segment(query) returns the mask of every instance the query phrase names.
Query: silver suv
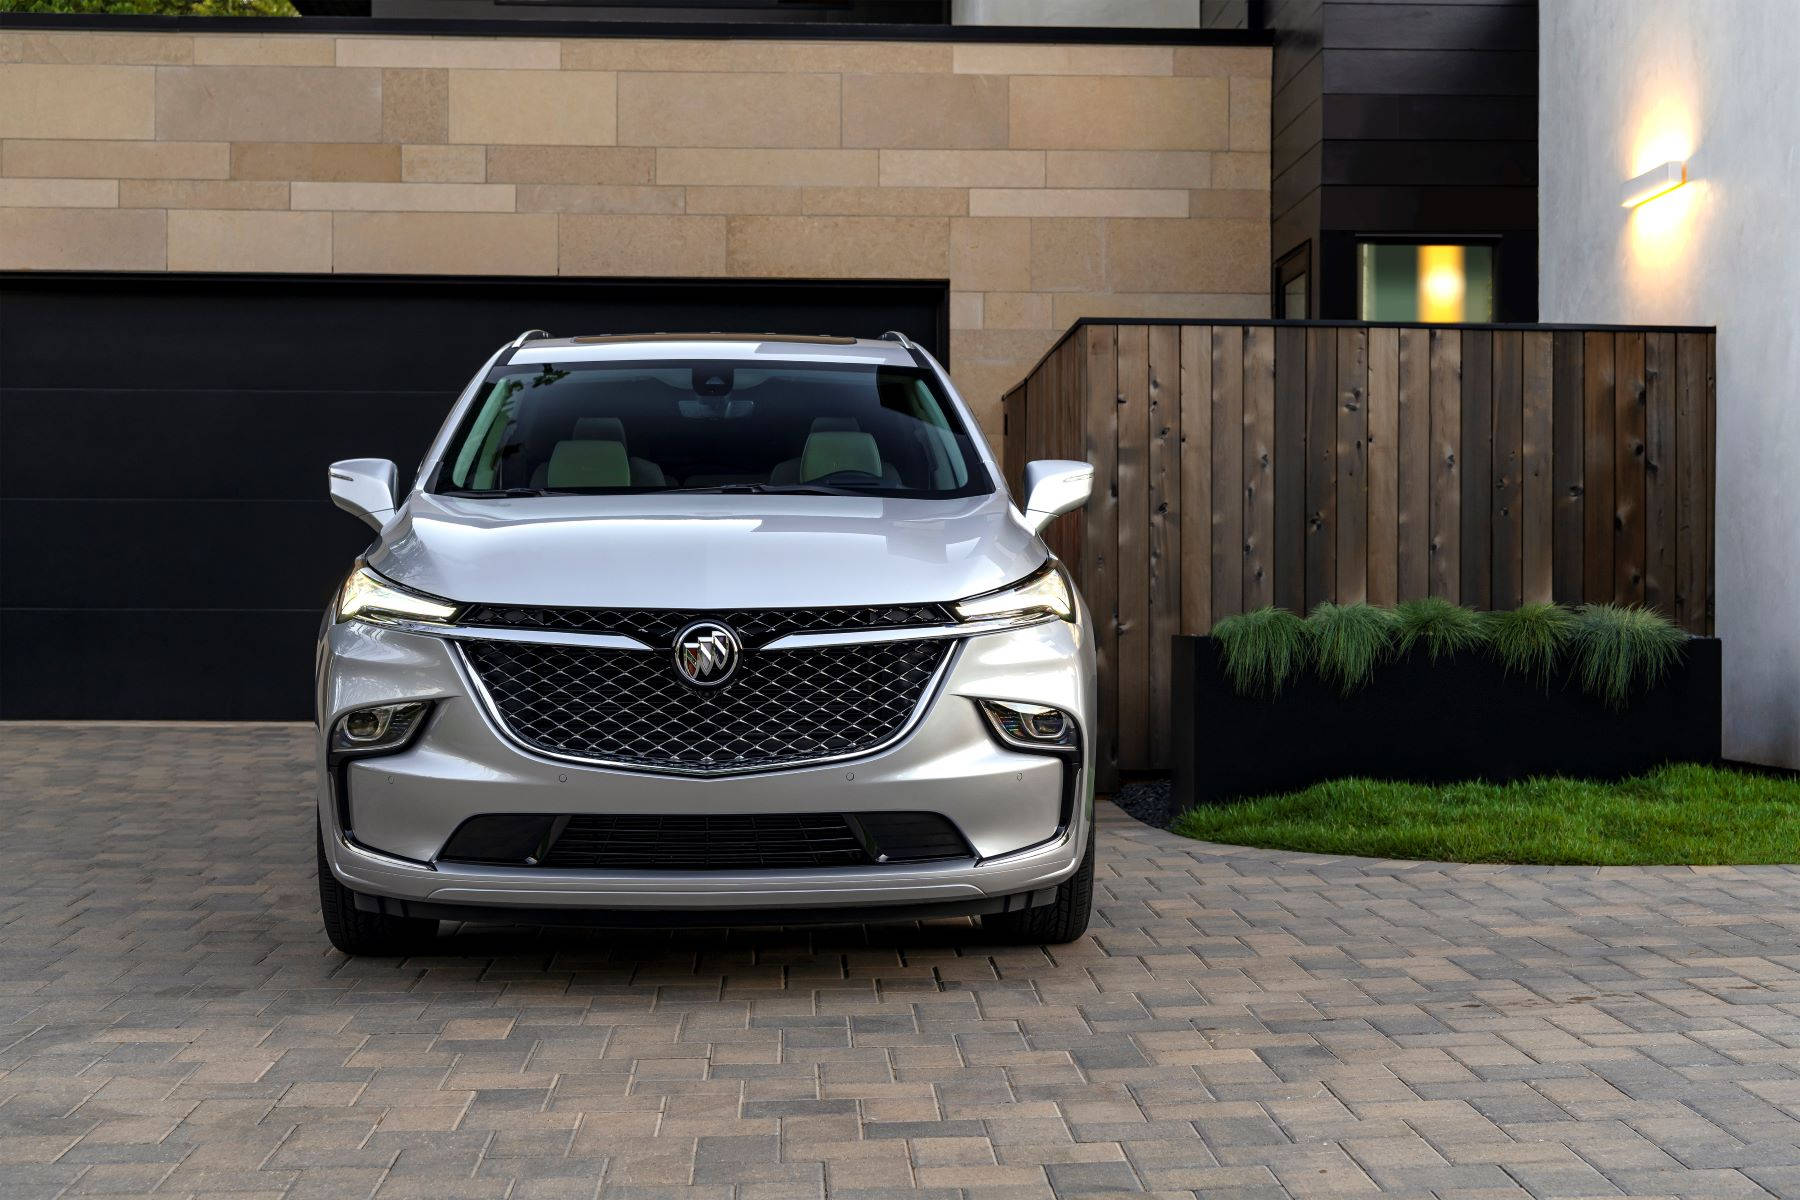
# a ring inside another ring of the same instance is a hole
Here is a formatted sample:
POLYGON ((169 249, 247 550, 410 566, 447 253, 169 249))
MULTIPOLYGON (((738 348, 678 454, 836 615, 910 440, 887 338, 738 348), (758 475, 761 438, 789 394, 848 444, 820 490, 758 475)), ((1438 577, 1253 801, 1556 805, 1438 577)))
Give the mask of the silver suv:
POLYGON ((317 654, 319 884, 329 940, 348 954, 400 953, 436 931, 436 921, 786 923, 978 915, 990 936, 1064 943, 1084 933, 1091 908, 1094 659, 1090 619, 1070 578, 1037 535, 1048 522, 1086 502, 1093 471, 1081 462, 1029 463, 1022 508, 1010 500, 998 465, 940 364, 909 340, 705 334, 552 338, 534 330, 496 352, 459 397, 404 496, 388 460, 347 460, 329 468, 332 500, 379 531, 324 618, 317 654))

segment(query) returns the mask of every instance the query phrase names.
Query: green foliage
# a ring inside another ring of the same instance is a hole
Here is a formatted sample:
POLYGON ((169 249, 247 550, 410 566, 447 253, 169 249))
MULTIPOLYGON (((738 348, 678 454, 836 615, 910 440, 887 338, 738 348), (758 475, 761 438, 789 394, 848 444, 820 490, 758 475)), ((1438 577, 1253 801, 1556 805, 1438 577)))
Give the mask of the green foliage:
POLYGON ((1482 614, 1483 630, 1494 655, 1507 673, 1525 675, 1546 687, 1574 631, 1575 617, 1566 609, 1552 603, 1533 603, 1516 609, 1482 614))
POLYGON ((1574 615, 1570 645, 1582 688, 1614 709, 1623 708, 1634 693, 1653 688, 1684 650, 1687 635, 1659 613, 1641 607, 1594 604, 1581 606, 1574 615))
POLYGON ((1614 865, 1792 863, 1800 853, 1800 778, 1680 764, 1614 784, 1545 777, 1503 785, 1472 783, 1438 786, 1359 779, 1332 781, 1290 794, 1191 809, 1175 820, 1174 832, 1209 841, 1298 851, 1434 861, 1614 865))
POLYGON ((1305 619, 1273 606, 1220 620, 1211 633, 1221 644, 1225 674, 1236 693, 1250 697, 1272 698, 1306 664, 1346 696, 1355 692, 1391 654, 1425 646, 1431 660, 1486 646, 1508 674, 1522 674, 1547 687, 1560 669, 1571 667, 1584 690, 1614 708, 1623 708, 1633 695, 1654 688, 1683 651, 1687 635, 1652 609, 1590 604, 1572 612, 1553 603, 1528 604, 1510 611, 1476 612, 1435 596, 1408 601, 1391 610, 1362 604, 1321 604, 1305 619))
POLYGON ((1274 697, 1301 665, 1305 643, 1305 624, 1299 616, 1287 610, 1271 606, 1221 619, 1212 629, 1212 635, 1220 644, 1225 673, 1234 690, 1240 695, 1274 697))
POLYGON ((140 15, 293 17, 299 15, 289 0, 0 0, 0 12, 83 14, 117 14, 140 15))
POLYGON ((1426 647, 1431 661, 1436 662, 1440 657, 1478 646, 1486 639, 1486 631, 1479 613, 1439 597, 1425 597, 1401 603, 1393 610, 1397 620, 1396 649, 1404 654, 1420 643, 1426 647))
POLYGON ((1393 611, 1360 603, 1345 605, 1322 603, 1307 617, 1305 624, 1314 667, 1325 681, 1337 687, 1341 694, 1349 695, 1367 683, 1375 667, 1389 655, 1399 621, 1393 611))

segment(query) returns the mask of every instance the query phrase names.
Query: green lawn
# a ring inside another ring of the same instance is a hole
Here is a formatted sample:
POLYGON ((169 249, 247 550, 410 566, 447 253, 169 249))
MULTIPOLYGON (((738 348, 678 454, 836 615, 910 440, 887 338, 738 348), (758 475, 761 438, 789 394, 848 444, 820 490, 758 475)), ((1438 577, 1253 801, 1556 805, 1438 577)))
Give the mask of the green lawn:
POLYGON ((1545 777, 1506 785, 1471 783, 1438 786, 1357 779, 1333 781, 1293 793, 1187 810, 1172 823, 1173 831, 1201 840, 1258 847, 1391 858, 1470 862, 1607 865, 1800 863, 1800 779, 1682 764, 1613 784, 1545 777))

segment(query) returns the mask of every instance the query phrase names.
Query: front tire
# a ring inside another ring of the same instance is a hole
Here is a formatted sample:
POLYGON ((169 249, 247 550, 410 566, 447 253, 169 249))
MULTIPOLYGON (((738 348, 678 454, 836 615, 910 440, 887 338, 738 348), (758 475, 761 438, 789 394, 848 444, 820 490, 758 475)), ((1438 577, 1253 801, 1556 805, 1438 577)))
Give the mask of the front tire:
POLYGON ((1078 870, 1056 888, 1056 899, 1050 904, 1011 912, 988 914, 981 917, 982 930, 1007 943, 1059 945, 1074 942, 1085 934, 1091 918, 1095 864, 1095 839, 1091 830, 1085 854, 1078 870))
POLYGON ((406 955, 422 947, 435 937, 438 922, 433 919, 400 917, 360 911, 356 908, 354 894, 335 877, 325 856, 322 833, 315 831, 321 915, 328 938, 335 948, 349 956, 393 957, 406 955))

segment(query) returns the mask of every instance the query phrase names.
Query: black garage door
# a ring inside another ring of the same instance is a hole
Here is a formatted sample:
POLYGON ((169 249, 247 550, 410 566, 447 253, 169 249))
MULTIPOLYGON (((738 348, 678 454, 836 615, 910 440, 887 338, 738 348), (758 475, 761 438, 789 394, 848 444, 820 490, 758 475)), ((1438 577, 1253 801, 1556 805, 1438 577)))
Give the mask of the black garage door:
POLYGON ((947 295, 943 284, 45 275, 0 275, 0 716, 156 719, 296 719, 310 716, 311 646, 326 598, 368 540, 366 527, 325 500, 325 465, 338 457, 390 457, 409 480, 451 400, 497 345, 532 327, 562 334, 678 330, 733 330, 871 335, 899 328, 944 358, 947 295))

